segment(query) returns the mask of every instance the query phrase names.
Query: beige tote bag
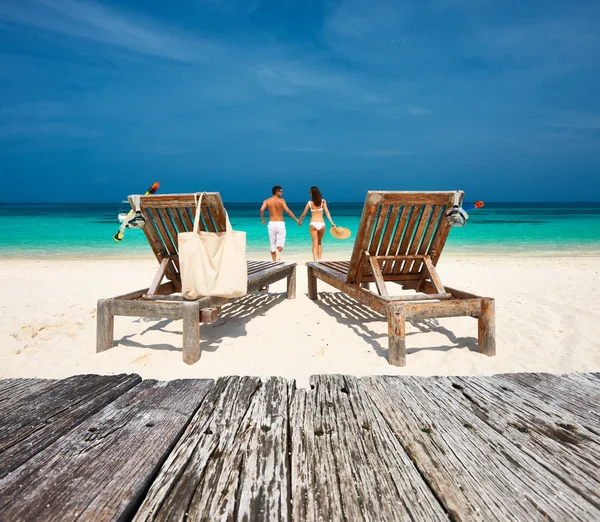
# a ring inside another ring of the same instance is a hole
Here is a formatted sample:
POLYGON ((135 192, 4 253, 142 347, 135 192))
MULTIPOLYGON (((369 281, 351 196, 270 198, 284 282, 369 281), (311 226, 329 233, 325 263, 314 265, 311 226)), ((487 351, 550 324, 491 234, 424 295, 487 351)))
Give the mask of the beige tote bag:
POLYGON ((202 192, 199 199, 196 203, 196 211, 193 232, 183 232, 178 234, 179 257, 182 283, 182 296, 188 299, 197 299, 204 296, 214 296, 230 298, 244 296, 247 292, 246 232, 233 231, 226 211, 226 230, 222 232, 211 232, 199 231, 200 215, 202 192))

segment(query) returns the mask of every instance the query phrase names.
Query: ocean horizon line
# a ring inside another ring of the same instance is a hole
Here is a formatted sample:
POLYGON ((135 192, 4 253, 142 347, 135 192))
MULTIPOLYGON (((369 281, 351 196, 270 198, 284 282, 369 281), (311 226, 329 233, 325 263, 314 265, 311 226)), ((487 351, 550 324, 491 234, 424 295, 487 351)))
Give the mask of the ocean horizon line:
MULTIPOLYGON (((93 202, 87 201, 0 201, 0 205, 99 205, 117 205, 126 199, 115 201, 97 201, 93 202)), ((569 201, 496 201, 484 200, 484 204, 503 205, 571 205, 575 204, 596 205, 600 205, 600 200, 596 201, 581 201, 577 200, 569 201)), ((227 201, 227 204, 244 205, 249 205, 260 204, 264 199, 250 201, 227 201)), ((329 200, 334 204, 364 204, 364 200, 358 201, 343 201, 329 200)), ((304 204, 309 200, 297 201, 286 200, 288 204, 304 204)), ((479 200, 473 200, 465 199, 462 203, 473 203, 479 200)))

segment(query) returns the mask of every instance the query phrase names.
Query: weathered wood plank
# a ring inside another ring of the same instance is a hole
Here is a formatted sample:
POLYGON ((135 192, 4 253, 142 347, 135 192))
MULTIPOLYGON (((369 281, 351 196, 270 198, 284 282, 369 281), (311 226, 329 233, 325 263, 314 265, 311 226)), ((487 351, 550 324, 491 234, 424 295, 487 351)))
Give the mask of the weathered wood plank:
POLYGON ((291 445, 291 487, 293 502, 292 520, 448 520, 446 515, 384 419, 373 406, 368 397, 352 377, 331 375, 311 377, 311 390, 296 389, 290 401, 291 445))
POLYGON ((521 373, 517 374, 503 374, 495 377, 503 381, 505 386, 508 390, 523 391, 539 399, 578 417, 586 425, 588 430, 600 435, 600 392, 584 394, 572 381, 578 375, 557 375, 541 373, 521 373))
POLYGON ((53 385, 57 381, 48 379, 10 378, 12 379, 0 379, 0 412, 7 411, 9 407, 30 395, 38 392, 53 385))
POLYGON ((22 395, 18 402, 0 403, 0 479, 26 462, 89 417, 142 381, 138 374, 113 376, 81 375, 53 382, 47 387, 39 387, 27 395, 22 395))
POLYGON ((68 433, 0 481, 0 511, 4 520, 86 520, 101 521, 129 519, 138 506, 140 499, 151 483, 157 470, 184 429, 208 390, 213 387, 213 380, 180 380, 168 382, 145 381, 137 386, 68 433))
MULTIPOLYGON (((600 485, 599 481, 600 445, 600 437, 587 431, 578 418, 537 398, 524 390, 506 391, 503 380, 492 377, 452 377, 430 379, 432 393, 436 393, 438 388, 443 393, 451 395, 468 411, 473 411, 477 416, 518 447, 551 473, 559 478, 597 507, 600 508, 600 485)), ((585 394, 591 390, 581 387, 581 393, 585 394)))
MULTIPOLYGON (((455 191, 368 191, 366 201, 372 205, 390 205, 399 204, 422 205, 429 204, 442 205, 453 201, 455 191)), ((463 195, 462 191, 459 191, 461 201, 463 195)))
POLYGON ((264 384, 257 378, 228 377, 219 379, 167 460, 145 498, 134 520, 199 520, 213 515, 225 520, 289 520, 287 440, 287 382, 279 378, 271 379, 264 384))
POLYGON ((377 259, 370 256, 369 255, 368 259, 375 282, 379 295, 385 297, 389 297, 389 294, 385 285, 381 268, 377 259))
POLYGON ((473 412, 460 407, 454 395, 435 392, 429 379, 409 377, 361 378, 361 385, 384 416, 438 498, 444 505, 452 518, 480 520, 593 520, 600 519, 600 511, 545 468, 483 421, 473 412))

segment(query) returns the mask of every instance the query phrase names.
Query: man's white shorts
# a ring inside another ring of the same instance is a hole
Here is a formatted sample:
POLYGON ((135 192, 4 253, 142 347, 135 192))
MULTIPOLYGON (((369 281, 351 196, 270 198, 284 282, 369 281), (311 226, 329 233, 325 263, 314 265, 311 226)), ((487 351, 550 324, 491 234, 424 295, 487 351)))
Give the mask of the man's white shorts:
POLYGON ((278 246, 279 247, 283 248, 285 243, 286 235, 286 229, 284 221, 277 221, 275 222, 269 222, 268 227, 268 231, 269 235, 271 252, 275 252, 278 246))

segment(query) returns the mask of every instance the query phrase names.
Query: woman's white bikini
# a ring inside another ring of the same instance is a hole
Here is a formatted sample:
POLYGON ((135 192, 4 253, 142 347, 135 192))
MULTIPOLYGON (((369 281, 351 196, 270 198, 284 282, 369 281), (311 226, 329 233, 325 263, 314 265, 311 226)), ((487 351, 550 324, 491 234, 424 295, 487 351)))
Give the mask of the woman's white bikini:
POLYGON ((312 214, 311 222, 309 226, 312 226, 318 231, 325 227, 325 223, 323 217, 323 204, 325 200, 322 200, 320 207, 318 208, 313 205, 312 201, 309 201, 309 207, 312 214), (314 219, 319 217, 319 214, 315 215, 314 212, 320 212, 320 216, 321 220, 319 221, 314 219))

